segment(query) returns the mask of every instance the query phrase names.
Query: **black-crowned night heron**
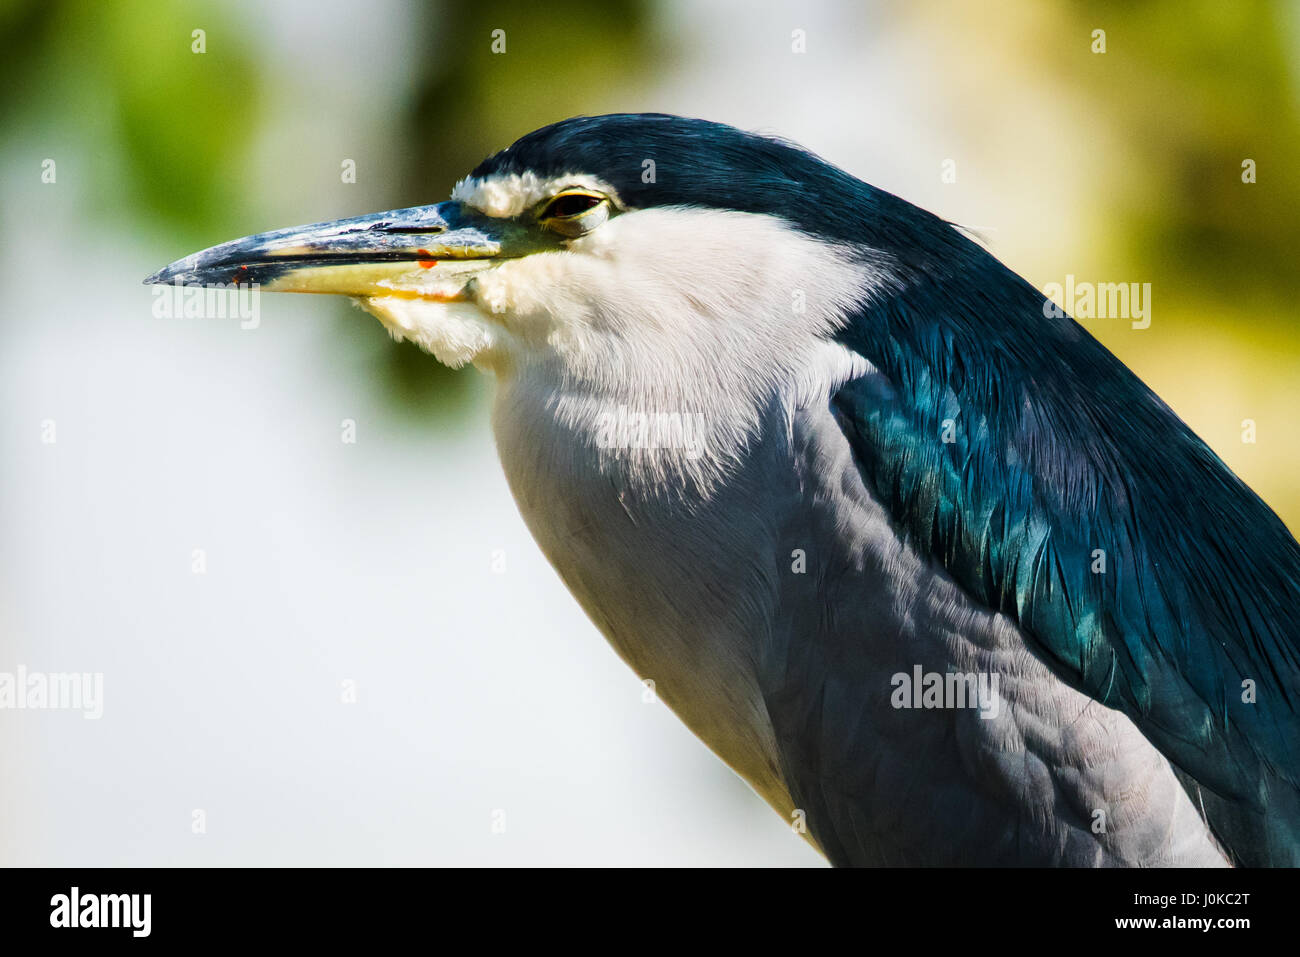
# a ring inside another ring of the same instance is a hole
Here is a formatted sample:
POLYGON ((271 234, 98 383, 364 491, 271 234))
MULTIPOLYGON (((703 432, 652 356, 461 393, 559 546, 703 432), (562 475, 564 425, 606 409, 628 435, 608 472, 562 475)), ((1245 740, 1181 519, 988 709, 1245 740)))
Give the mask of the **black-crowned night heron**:
POLYGON ((790 144, 712 123, 658 114, 571 119, 531 133, 477 167, 446 203, 261 234, 214 247, 160 270, 151 283, 257 282, 264 289, 354 296, 391 331, 453 366, 471 363, 497 378, 493 425, 510 487, 540 547, 611 644, 705 742, 836 864, 1300 864, 1300 653, 1300 548, 1279 519, 1164 404, 1082 328, 956 228, 790 144))

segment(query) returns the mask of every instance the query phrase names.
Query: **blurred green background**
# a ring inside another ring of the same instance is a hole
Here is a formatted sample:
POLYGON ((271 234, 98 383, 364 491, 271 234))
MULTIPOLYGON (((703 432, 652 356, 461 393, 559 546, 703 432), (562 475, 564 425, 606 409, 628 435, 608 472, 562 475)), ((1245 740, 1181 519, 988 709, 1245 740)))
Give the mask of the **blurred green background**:
MULTIPOLYGON (((471 370, 452 373, 347 305, 319 297, 267 297, 258 332, 151 322, 143 275, 195 249, 264 229, 437 201, 481 158, 535 127, 578 113, 655 110, 697 115, 790 136, 861 177, 980 232, 997 255, 1040 287, 1065 280, 1152 283, 1151 327, 1102 318, 1084 324, 1160 393, 1282 517, 1300 529, 1300 316, 1300 5, 1266 0, 1117 2, 654 3, 649 0, 435 3, 0 0, 0 174, 3 178, 0 338, 6 429, 0 502, 0 653, 36 666, 56 648, 78 669, 112 647, 130 672, 208 674, 209 658, 168 659, 198 614, 183 603, 150 617, 150 603, 181 586, 149 564, 154 553, 231 529, 230 548, 268 549, 259 532, 278 527, 279 566, 254 566, 276 583, 251 596, 248 578, 229 582, 231 605, 202 606, 219 623, 204 640, 254 658, 299 627, 300 607, 333 596, 280 665, 323 660, 321 681, 388 662, 359 660, 357 635, 396 635, 425 608, 436 626, 375 652, 400 670, 440 669, 472 686, 443 626, 458 614, 488 635, 509 625, 459 600, 518 603, 528 645, 496 645, 497 656, 535 654, 536 682, 574 703, 531 748, 544 755, 557 738, 576 742, 548 768, 495 750, 520 732, 515 697, 483 700, 475 728, 506 714, 496 732, 465 745, 474 773, 519 783, 516 806, 571 780, 693 747, 669 718, 653 726, 657 750, 626 729, 600 746, 581 737, 614 706, 591 689, 619 680, 619 696, 636 692, 531 547, 489 458, 485 381, 471 370), (483 577, 489 532, 439 564, 452 532, 410 517, 439 507, 430 485, 461 471, 458 508, 522 554, 508 594, 483 577), (333 429, 350 408, 365 408, 366 466, 340 464, 333 429), (30 445, 35 422, 59 412, 61 465, 30 445), (73 463, 80 435, 112 436, 73 463), (296 513, 291 501, 316 483, 327 489, 296 513), (44 160, 57 161, 57 182, 40 181, 44 160), (368 578, 367 547, 387 570, 368 578), (1255 160, 1257 183, 1241 181, 1245 159, 1255 160), (1255 443, 1241 441, 1244 419, 1257 423, 1255 443), (493 53, 492 31, 505 30, 506 52, 493 53), (804 30, 807 52, 792 51, 793 30, 804 30)), ((695 751, 673 772, 699 782, 690 811, 668 806, 660 823, 630 827, 623 793, 600 825, 563 802, 569 845, 525 844, 510 861, 563 860, 581 831, 582 860, 682 860, 679 845, 699 848, 699 860, 746 862, 728 825, 769 835, 751 859, 816 863, 715 761, 695 751), (700 794, 721 795, 694 830, 679 824, 699 811, 700 794), (651 836, 636 850, 618 844, 630 828, 651 836)), ((108 788, 46 762, 52 740, 94 753, 83 727, 7 727, 9 764, 32 783, 9 793, 11 822, 53 821, 37 811, 51 788, 146 800, 120 780, 108 788)), ((277 846, 248 807, 249 845, 229 844, 230 860, 301 859, 323 831, 339 842, 321 861, 404 862, 399 844, 346 829, 332 810, 277 846)), ((130 827, 106 810, 92 821, 140 843, 138 853, 96 836, 99 863, 206 860, 141 819, 130 827)), ((183 735, 227 742, 234 731, 170 698, 140 707, 138 733, 168 707, 183 735)), ((48 864, 50 846, 80 865, 73 844, 9 824, 9 859, 48 864)), ((416 687, 403 733, 427 746, 472 705, 425 717, 416 687)), ((283 799, 337 758, 305 731, 295 746, 319 757, 285 772, 283 799)), ((394 718, 378 711, 354 741, 359 756, 394 718)), ((179 805, 200 790, 212 753, 196 756, 179 805)), ((458 786, 433 777, 403 784, 425 800, 458 786)), ((424 862, 454 839, 438 829, 423 833, 424 862)), ((251 749, 282 711, 269 710, 243 743, 251 749)), ((421 810, 382 804, 396 821, 421 810)), ((174 760, 173 743, 158 742, 157 761, 174 760)), ((457 847, 467 860, 485 859, 474 843, 457 847)))

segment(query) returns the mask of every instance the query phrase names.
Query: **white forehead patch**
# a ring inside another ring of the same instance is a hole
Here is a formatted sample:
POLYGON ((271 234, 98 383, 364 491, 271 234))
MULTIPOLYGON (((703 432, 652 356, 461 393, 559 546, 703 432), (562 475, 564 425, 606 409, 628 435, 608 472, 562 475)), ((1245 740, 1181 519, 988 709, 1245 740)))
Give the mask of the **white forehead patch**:
POLYGON ((596 177, 584 174, 570 174, 543 178, 530 171, 520 174, 500 174, 484 178, 466 177, 457 184, 451 194, 451 199, 473 207, 490 216, 500 218, 514 217, 530 209, 564 189, 571 188, 587 189, 608 195, 617 207, 622 207, 617 192, 607 183, 596 177))

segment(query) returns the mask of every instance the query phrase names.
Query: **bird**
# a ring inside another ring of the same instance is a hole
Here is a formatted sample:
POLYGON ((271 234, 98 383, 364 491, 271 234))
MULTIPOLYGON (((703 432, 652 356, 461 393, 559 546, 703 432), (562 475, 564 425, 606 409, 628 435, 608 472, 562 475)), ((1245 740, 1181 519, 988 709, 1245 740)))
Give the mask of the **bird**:
POLYGON ((705 744, 834 866, 1294 866, 1300 863, 1300 546, 1280 519, 1134 372, 963 228, 878 188, 781 137, 673 114, 577 116, 535 130, 481 162, 439 203, 252 235, 179 259, 145 281, 350 296, 390 332, 453 368, 471 364, 495 381, 491 423, 501 464, 523 519, 559 577, 618 654, 705 744))

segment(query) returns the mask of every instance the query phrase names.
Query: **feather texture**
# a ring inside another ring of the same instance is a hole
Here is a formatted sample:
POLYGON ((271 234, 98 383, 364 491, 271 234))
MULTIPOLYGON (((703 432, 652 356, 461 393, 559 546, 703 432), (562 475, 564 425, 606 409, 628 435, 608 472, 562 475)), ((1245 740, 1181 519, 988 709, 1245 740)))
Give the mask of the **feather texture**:
POLYGON ((1184 776, 1219 839, 1236 860, 1247 865, 1300 864, 1300 718, 1300 643, 1294 610, 1300 605, 1300 547, 1274 513, 1155 395, 1071 318, 1045 315, 1042 295, 964 237, 962 255, 937 257, 906 278, 905 288, 865 309, 842 334, 844 343, 873 362, 886 376, 848 384, 834 402, 868 479, 919 548, 939 561, 974 599, 1009 615, 1044 651, 1064 680, 1128 715, 1184 776))

